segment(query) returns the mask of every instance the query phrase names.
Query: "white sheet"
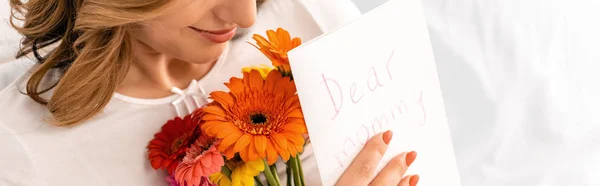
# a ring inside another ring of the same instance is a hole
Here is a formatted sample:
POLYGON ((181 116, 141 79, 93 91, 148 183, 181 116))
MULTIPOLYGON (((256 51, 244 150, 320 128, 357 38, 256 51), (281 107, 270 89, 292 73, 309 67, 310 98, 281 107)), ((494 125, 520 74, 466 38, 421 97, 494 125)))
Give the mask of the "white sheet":
MULTIPOLYGON (((441 81, 447 112, 464 186, 600 186, 600 72, 599 64, 600 58, 600 1, 594 0, 423 0, 441 81)), ((8 13, 7 0, 0 0, 0 63, 14 55, 19 37, 4 23, 8 13)))
POLYGON ((598 1, 548 0, 423 0, 444 95, 462 179, 465 186, 503 186, 510 185, 529 186, 533 185, 548 186, 600 186, 600 138, 599 111, 600 99, 598 64, 600 57, 600 24, 598 20, 600 7, 598 1))
POLYGON ((18 34, 10 25, 9 20, 10 13, 9 0, 0 0, 0 64, 13 60, 19 45, 18 45, 21 38, 18 34))

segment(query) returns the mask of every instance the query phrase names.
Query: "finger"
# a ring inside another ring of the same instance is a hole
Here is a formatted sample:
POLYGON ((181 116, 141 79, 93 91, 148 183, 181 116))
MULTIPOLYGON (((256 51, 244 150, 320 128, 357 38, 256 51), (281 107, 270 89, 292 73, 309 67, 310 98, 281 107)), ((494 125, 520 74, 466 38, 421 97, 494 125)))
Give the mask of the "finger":
MULTIPOLYGON (((378 174, 370 184, 374 186, 391 185, 397 185, 400 181, 408 168, 407 162, 407 158, 410 156, 406 152, 397 156, 392 159, 388 163, 378 174)), ((415 152, 410 152, 411 155, 415 152)))
POLYGON ((415 175, 408 175, 410 176, 405 176, 400 182, 398 185, 399 186, 410 186, 410 179, 415 175))
POLYGON ((387 149, 388 145, 391 140, 392 136, 392 131, 388 131, 377 135, 370 139, 365 146, 340 178, 338 181, 337 185, 366 185, 370 183, 377 166, 385 153, 387 149))
POLYGON ((408 183, 409 181, 409 186, 416 186, 418 183, 420 178, 419 175, 414 175, 410 177, 408 183))

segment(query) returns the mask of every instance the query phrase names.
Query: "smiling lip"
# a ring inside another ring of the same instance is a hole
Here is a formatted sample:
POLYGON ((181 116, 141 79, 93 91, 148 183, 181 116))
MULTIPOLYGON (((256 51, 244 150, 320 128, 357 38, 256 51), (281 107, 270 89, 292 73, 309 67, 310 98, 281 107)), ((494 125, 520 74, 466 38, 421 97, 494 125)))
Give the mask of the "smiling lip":
POLYGON ((200 36, 212 42, 217 43, 223 43, 228 41, 232 39, 234 36, 236 32, 237 27, 225 30, 213 31, 201 30, 193 27, 189 27, 200 34, 200 36))

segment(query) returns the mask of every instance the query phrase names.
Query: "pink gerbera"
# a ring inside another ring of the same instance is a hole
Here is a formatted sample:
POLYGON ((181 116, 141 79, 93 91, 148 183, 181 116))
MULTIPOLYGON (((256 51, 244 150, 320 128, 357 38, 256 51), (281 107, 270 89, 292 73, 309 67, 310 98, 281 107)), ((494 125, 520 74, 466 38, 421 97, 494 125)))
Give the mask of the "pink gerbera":
POLYGON ((187 183, 187 186, 197 186, 206 185, 205 180, 206 177, 214 173, 221 171, 221 168, 224 164, 224 160, 222 156, 215 146, 216 144, 216 139, 202 134, 187 150, 186 155, 178 166, 175 172, 175 178, 179 184, 187 183))

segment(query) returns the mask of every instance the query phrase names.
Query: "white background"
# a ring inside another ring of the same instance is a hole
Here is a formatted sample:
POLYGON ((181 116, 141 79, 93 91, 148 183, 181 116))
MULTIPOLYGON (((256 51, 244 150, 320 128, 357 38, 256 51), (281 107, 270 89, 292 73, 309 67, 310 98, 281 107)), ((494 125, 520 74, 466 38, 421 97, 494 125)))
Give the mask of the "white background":
POLYGON ((365 12, 371 10, 371 9, 376 7, 387 1, 388 0, 352 0, 359 8, 362 11, 360 12, 365 12))

